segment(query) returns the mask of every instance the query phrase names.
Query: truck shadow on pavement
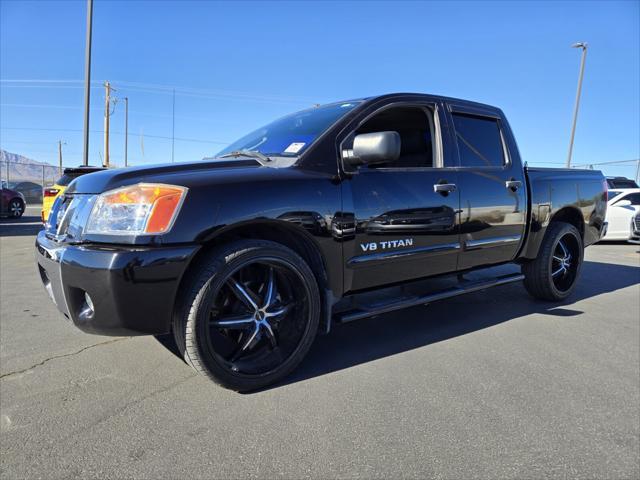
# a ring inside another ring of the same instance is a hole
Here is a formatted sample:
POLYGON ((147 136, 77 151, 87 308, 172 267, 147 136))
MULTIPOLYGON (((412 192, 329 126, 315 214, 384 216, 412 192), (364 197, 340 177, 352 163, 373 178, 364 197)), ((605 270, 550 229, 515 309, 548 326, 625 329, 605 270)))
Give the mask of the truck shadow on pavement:
MULTIPOLYGON (((584 313, 569 307, 578 301, 614 291, 640 283, 640 268, 636 267, 585 261, 577 289, 567 301, 558 303, 539 301, 529 296, 520 282, 433 303, 429 306, 415 307, 396 312, 345 324, 334 324, 330 334, 318 337, 307 356, 295 372, 281 382, 266 388, 261 391, 284 386, 419 348, 484 329, 531 314, 540 314, 552 317, 575 317, 584 313)), ((179 355, 172 336, 165 335, 156 339, 175 354, 179 355)))

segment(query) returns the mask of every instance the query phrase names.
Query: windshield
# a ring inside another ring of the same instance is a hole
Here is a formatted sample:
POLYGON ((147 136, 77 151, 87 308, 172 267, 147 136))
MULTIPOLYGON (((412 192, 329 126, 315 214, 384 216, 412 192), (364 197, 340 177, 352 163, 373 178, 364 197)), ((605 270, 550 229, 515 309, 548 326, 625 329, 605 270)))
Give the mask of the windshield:
POLYGON ((96 167, 84 167, 86 168, 72 169, 65 170, 64 174, 56 182, 56 184, 62 186, 68 186, 74 179, 84 175, 98 171, 104 170, 104 168, 96 167))
POLYGON ((268 156, 298 156, 316 139, 336 121, 361 103, 362 102, 348 102, 336 103, 306 110, 283 117, 246 135, 218 153, 216 157, 243 150, 256 151, 268 156))
POLYGON ((611 200, 617 196, 623 193, 624 192, 618 191, 613 191, 609 190, 608 193, 608 200, 611 200))
POLYGON ((631 202, 629 203, 633 206, 639 206, 640 204, 640 192, 638 193, 631 193, 623 197, 619 198, 614 204, 614 205, 622 201, 627 200, 631 202))
POLYGON ((88 173, 92 173, 92 169, 87 171, 79 171, 65 172, 62 177, 57 180, 56 184, 62 186, 68 186, 71 182, 73 180, 78 177, 88 173))

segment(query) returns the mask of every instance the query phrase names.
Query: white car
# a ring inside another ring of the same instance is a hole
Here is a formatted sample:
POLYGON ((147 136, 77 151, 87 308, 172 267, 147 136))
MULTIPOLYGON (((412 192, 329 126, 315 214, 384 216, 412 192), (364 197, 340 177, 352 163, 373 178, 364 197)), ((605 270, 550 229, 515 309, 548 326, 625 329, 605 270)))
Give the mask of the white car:
POLYGON ((640 212, 637 212, 632 221, 631 228, 631 233, 628 241, 635 244, 640 244, 640 212))
POLYGON ((628 240, 630 233, 630 225, 635 216, 640 210, 640 188, 634 188, 632 189, 617 189, 608 191, 608 204, 607 208, 606 219, 608 226, 606 234, 602 240, 606 241, 623 240, 628 240))

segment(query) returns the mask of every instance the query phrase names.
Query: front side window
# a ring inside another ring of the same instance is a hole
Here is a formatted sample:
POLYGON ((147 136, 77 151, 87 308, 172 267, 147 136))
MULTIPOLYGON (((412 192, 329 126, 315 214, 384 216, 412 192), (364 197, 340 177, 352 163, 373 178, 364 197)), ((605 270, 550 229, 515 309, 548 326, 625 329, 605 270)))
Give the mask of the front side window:
POLYGON ((505 162, 502 141, 498 121, 492 118, 458 113, 452 113, 456 133, 456 137, 460 156, 460 165, 463 167, 502 167, 505 162))
POLYGON ((245 150, 259 152, 267 156, 286 156, 294 157, 301 154, 326 130, 342 117, 359 105, 362 101, 352 101, 331 104, 302 111, 283 117, 267 125, 252 132, 233 143, 218 153, 217 157, 233 152, 245 150))
POLYGON ((401 149, 399 158, 393 162, 371 165, 370 168, 427 168, 435 166, 434 130, 430 115, 425 109, 418 107, 391 107, 375 115, 360 126, 355 133, 357 134, 390 131, 395 131, 400 135, 401 143, 401 149))

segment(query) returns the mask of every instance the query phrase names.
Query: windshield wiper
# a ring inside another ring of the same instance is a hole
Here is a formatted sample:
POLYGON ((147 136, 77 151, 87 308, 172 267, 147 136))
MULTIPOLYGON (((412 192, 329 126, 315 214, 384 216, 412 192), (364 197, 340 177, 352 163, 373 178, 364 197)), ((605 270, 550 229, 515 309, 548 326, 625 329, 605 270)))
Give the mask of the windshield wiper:
POLYGON ((273 160, 267 156, 256 150, 237 150, 222 155, 218 158, 227 158, 232 157, 236 158, 241 156, 253 158, 257 160, 262 165, 266 165, 273 160))

